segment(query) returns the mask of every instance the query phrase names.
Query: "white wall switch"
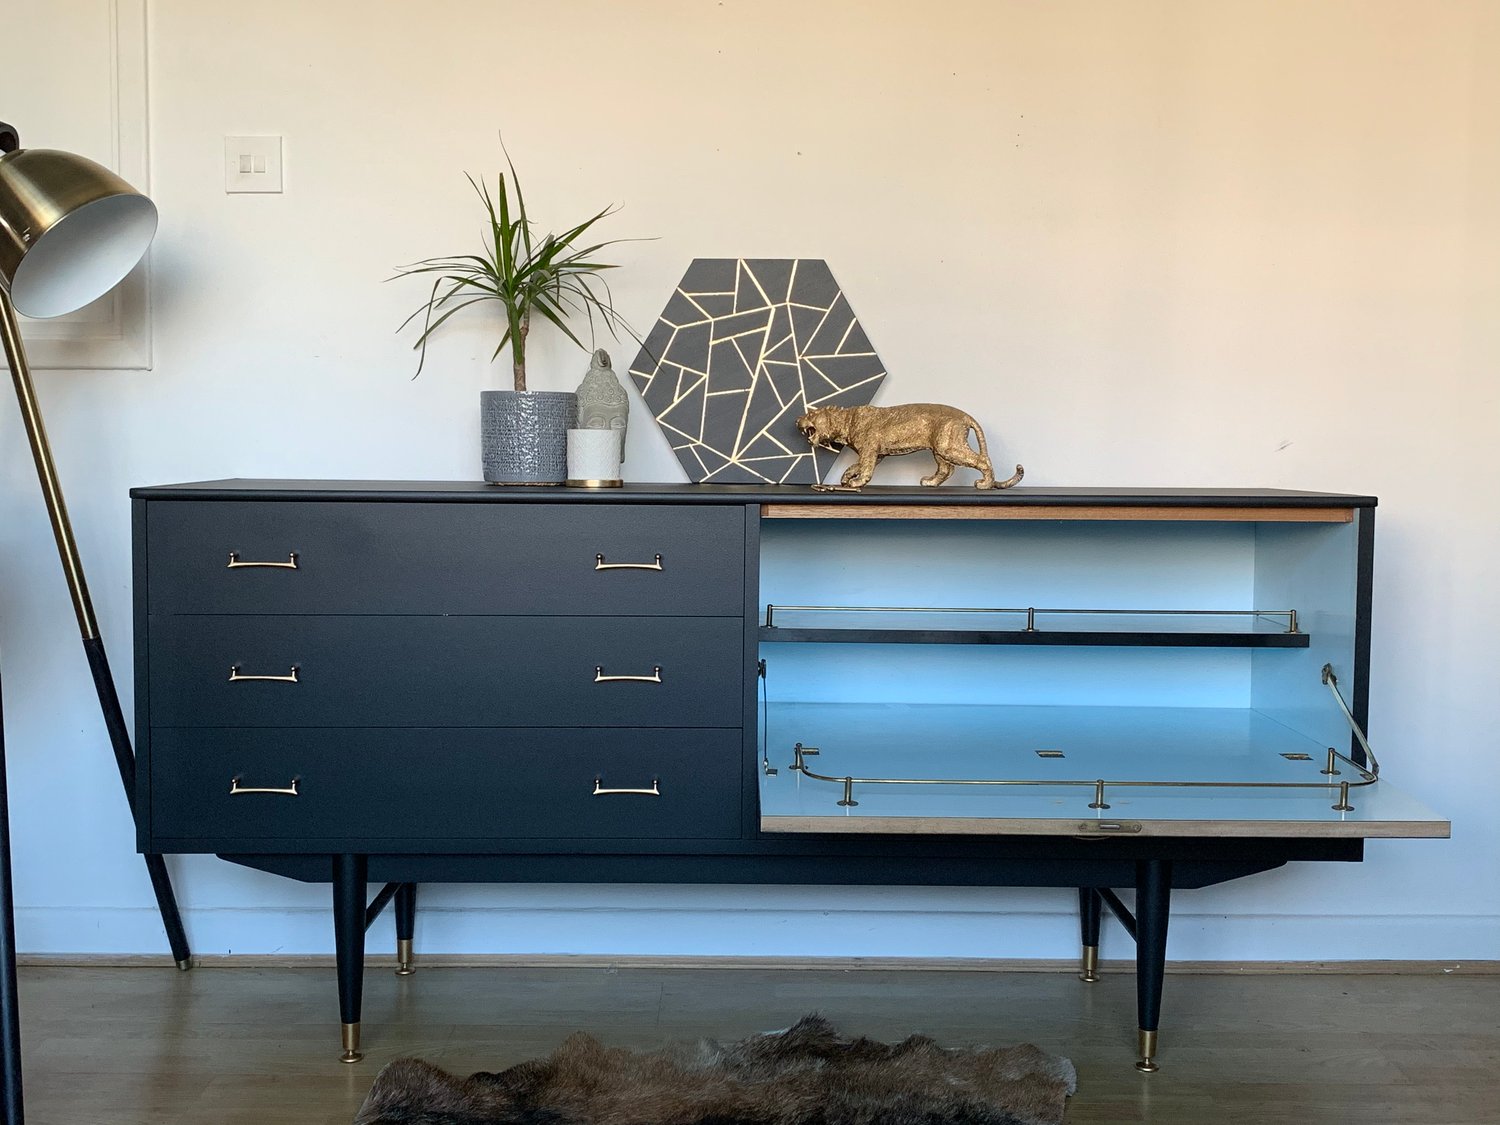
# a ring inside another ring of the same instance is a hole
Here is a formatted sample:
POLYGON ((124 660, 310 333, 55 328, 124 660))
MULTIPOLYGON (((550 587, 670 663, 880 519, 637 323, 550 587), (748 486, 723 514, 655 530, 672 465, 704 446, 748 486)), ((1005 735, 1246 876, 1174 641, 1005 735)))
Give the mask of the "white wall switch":
POLYGON ((225 141, 225 193, 279 193, 283 191, 282 167, 282 138, 278 136, 226 136, 225 141))

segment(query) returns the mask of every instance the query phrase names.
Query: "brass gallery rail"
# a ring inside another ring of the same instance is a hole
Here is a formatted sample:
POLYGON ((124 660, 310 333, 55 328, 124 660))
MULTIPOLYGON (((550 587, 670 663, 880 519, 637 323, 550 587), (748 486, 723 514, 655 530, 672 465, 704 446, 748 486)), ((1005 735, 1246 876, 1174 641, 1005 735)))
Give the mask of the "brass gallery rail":
POLYGON ((1094 799, 1088 807, 1094 810, 1109 809, 1106 797, 1108 788, 1317 789, 1338 789, 1338 802, 1330 807, 1337 812, 1354 811, 1349 799, 1351 789, 1375 784, 1379 779, 1379 764, 1365 736, 1338 690, 1337 679, 1330 665, 1324 665, 1321 676, 1369 760, 1369 767, 1359 764, 1330 746, 1322 773, 1330 780, 1318 782, 1138 780, 1080 779, 970 779, 841 777, 816 773, 807 766, 806 758, 819 754, 819 749, 798 743, 794 747, 794 760, 789 768, 811 779, 841 784, 844 792, 838 806, 852 807, 858 804, 853 795, 854 785, 919 785, 1084 787, 1094 789, 1094 799), (1359 773, 1361 780, 1332 781, 1340 772, 1336 766, 1341 761, 1359 773))

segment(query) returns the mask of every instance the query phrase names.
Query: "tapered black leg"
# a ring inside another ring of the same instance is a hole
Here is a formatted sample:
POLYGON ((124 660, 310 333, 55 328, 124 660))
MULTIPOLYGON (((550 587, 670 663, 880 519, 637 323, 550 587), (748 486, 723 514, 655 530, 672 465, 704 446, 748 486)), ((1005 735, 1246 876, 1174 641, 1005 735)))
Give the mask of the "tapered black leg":
POLYGON ((1098 954, 1101 923, 1102 901, 1098 889, 1090 887, 1079 888, 1080 916, 1082 953, 1080 979, 1088 984, 1098 981, 1098 954))
POLYGON ((11 856, 3 738, 3 721, 0 721, 0 1043, 4 1044, 0 1052, 0 1107, 4 1125, 23 1125, 22 1078, 11 871, 11 856))
POLYGON ((353 1064, 363 1057, 359 1048, 367 885, 367 858, 362 855, 335 855, 333 859, 333 904, 343 1053, 340 1061, 353 1064))
POLYGON ((1159 1069, 1155 1059, 1164 973, 1170 900, 1171 864, 1167 860, 1153 859, 1137 863, 1136 925, 1138 1010, 1139 1016, 1139 1060, 1135 1067, 1144 1072, 1153 1072, 1159 1069))
POLYGON ((414 974, 413 959, 413 944, 416 908, 416 883, 403 883, 398 887, 395 898, 395 916, 398 966, 395 974, 399 976, 408 976, 414 974))
MULTIPOLYGON (((129 806, 134 814, 136 786, 136 763, 127 727, 101 637, 95 636, 82 640, 108 735, 129 806)), ((163 856, 146 853, 144 859, 174 960, 180 970, 191 968, 191 953, 163 856)))

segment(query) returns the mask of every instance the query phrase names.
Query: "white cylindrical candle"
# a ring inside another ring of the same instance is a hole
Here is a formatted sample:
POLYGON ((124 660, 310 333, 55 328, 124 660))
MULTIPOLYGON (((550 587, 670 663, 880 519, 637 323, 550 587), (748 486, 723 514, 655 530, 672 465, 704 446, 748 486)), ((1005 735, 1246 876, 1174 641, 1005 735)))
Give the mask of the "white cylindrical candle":
POLYGON ((621 443, 621 431, 598 429, 568 429, 567 434, 568 485, 591 487, 608 487, 620 484, 621 443))

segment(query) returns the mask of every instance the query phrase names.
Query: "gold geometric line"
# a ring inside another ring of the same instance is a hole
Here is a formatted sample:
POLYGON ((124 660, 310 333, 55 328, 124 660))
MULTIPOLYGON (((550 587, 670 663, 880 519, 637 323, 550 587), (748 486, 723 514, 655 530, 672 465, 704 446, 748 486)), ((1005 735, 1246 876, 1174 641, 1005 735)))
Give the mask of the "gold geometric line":
MULTIPOLYGON (((719 335, 714 337, 713 343, 720 343, 739 339, 759 334, 763 336, 769 332, 769 325, 765 326, 753 328, 730 335, 719 335)), ((750 310, 748 311, 755 312, 760 310, 750 310)), ((739 315, 749 315, 747 314, 736 314, 739 315)))
MULTIPOLYGON (((689 386, 685 390, 681 389, 681 377, 689 373, 684 367, 679 376, 678 388, 682 391, 667 406, 662 409, 661 414, 665 414, 680 403, 698 387, 706 382, 707 376, 702 374, 689 386)), ((699 374, 694 371, 692 374, 699 374)))
POLYGON ((681 295, 690 303, 702 313, 705 318, 712 319, 712 314, 694 299, 692 295, 684 291, 679 286, 678 293, 681 295))
POLYGON ((770 431, 795 405, 796 399, 791 402, 783 403, 781 407, 751 439, 745 443, 745 448, 748 448, 764 438, 781 443, 770 431))
MULTIPOLYGON (((735 434, 734 447, 736 454, 743 451, 743 439, 745 428, 749 420, 750 409, 755 398, 754 393, 756 381, 766 377, 764 367, 767 342, 775 312, 767 318, 761 333, 760 348, 755 362, 751 369, 752 375, 751 392, 747 397, 735 434)), ((761 288, 762 295, 766 296, 763 288, 761 288)), ((756 287, 760 288, 757 278, 756 287)), ((741 351, 741 358, 746 358, 741 351)))
POLYGON ((758 463, 775 460, 779 461, 787 457, 797 457, 802 455, 787 449, 784 453, 742 458, 736 462, 742 464, 758 463))
POLYGON ((746 272, 749 276, 764 300, 767 306, 773 305, 771 299, 752 270, 748 266, 748 262, 741 260, 746 266, 746 272))
POLYGON ((679 328, 692 327, 711 322, 712 318, 705 313, 706 319, 696 321, 680 323, 672 322, 663 315, 659 317, 659 322, 673 327, 674 329, 679 328))
POLYGON ((833 300, 827 308, 814 331, 808 341, 809 346, 817 337, 823 326, 826 322, 833 308, 837 303, 842 294, 840 290, 835 296, 833 300))
POLYGON ((844 346, 850 334, 858 323, 857 318, 853 317, 851 309, 851 317, 847 328, 837 347, 838 352, 842 355, 844 346))
MULTIPOLYGON (((790 476, 801 468, 801 463, 803 459, 809 457, 811 454, 798 454, 794 456, 793 460, 777 483, 784 484, 790 476)), ((814 459, 814 468, 816 468, 816 463, 814 459)))
POLYGON ((809 408, 819 405, 866 384, 880 380, 886 375, 885 371, 877 375, 843 387, 838 388, 831 393, 816 399, 805 399, 809 408))
MULTIPOLYGON (((643 396, 650 387, 651 383, 666 361, 662 359, 657 362, 649 372, 636 372, 634 368, 629 372, 633 375, 640 374, 645 376, 647 380, 646 386, 640 389, 643 396)), ((661 350, 664 358, 668 353, 677 335, 677 328, 673 326, 671 335, 661 350)))

